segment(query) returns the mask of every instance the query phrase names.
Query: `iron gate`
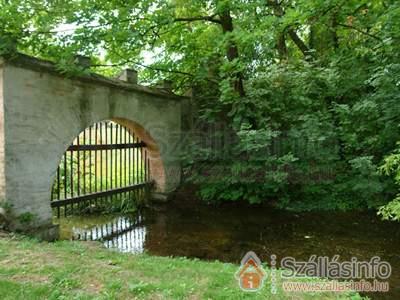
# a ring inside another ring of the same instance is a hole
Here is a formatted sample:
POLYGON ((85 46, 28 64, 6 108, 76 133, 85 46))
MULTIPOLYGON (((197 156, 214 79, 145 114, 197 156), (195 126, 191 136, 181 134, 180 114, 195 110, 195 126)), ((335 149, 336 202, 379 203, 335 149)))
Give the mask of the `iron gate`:
POLYGON ((123 205, 129 202, 144 198, 151 184, 149 160, 146 148, 146 144, 138 139, 131 130, 112 121, 103 121, 95 124, 86 129, 74 140, 65 153, 57 170, 56 178, 52 188, 51 197, 51 205, 58 217, 86 210, 100 209, 105 206, 123 205))

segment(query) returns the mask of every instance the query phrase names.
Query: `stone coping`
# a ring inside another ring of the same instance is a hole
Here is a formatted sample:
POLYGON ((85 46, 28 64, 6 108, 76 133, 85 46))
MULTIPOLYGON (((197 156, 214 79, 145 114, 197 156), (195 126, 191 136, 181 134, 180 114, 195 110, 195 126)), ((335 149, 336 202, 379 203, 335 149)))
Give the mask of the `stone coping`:
POLYGON ((95 73, 68 76, 62 73, 56 68, 56 64, 47 60, 35 58, 24 54, 18 53, 9 58, 1 57, 0 55, 0 67, 8 64, 37 71, 50 73, 65 78, 103 85, 108 87, 148 94, 159 97, 165 98, 169 100, 180 100, 189 99, 189 97, 176 95, 172 93, 159 88, 154 88, 131 83, 118 79, 109 78, 95 73))

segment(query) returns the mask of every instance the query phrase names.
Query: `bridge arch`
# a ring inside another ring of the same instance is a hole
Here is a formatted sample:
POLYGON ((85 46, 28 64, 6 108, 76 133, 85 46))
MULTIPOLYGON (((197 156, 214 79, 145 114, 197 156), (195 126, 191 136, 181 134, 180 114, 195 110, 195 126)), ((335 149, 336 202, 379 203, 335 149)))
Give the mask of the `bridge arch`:
POLYGON ((49 197, 59 161, 73 139, 88 126, 103 120, 112 120, 129 128, 148 144, 150 155, 152 175, 156 183, 157 193, 166 194, 172 191, 178 186, 180 179, 179 147, 181 138, 181 104, 186 98, 178 97, 173 94, 95 75, 67 78, 59 74, 51 63, 23 56, 18 59, 0 62, 0 198, 4 206, 9 207, 9 216, 12 228, 31 232, 46 239, 51 239, 57 236, 57 228, 52 225, 52 213, 49 203, 49 197))
POLYGON ((104 209, 111 209, 117 207, 128 207, 132 205, 142 203, 149 194, 149 191, 164 191, 166 182, 165 171, 159 147, 156 142, 144 128, 135 122, 124 119, 115 118, 111 120, 103 120, 87 127, 76 136, 63 154, 56 167, 57 171, 54 177, 51 192, 51 204, 57 217, 66 216, 74 212, 104 209))

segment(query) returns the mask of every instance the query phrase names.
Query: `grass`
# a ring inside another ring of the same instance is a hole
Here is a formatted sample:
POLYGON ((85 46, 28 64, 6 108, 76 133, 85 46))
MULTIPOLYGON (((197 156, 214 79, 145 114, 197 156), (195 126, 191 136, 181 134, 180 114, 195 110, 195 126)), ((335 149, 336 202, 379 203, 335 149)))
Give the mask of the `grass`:
POLYGON ((118 253, 103 248, 100 243, 92 242, 77 242, 63 241, 52 243, 40 242, 23 236, 0 233, 0 299, 134 299, 362 299, 356 293, 338 294, 329 293, 303 294, 286 294, 279 290, 277 295, 271 295, 268 282, 260 292, 254 293, 247 293, 240 290, 234 276, 238 266, 233 264, 217 262, 206 262, 198 260, 183 258, 155 257, 144 254, 138 255, 118 253))

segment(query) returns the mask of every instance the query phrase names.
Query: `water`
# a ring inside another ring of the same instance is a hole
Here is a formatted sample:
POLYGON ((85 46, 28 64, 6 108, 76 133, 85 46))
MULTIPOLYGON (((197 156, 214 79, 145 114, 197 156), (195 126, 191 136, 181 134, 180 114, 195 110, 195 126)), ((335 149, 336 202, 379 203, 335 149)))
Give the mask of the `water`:
POLYGON ((61 220, 61 239, 66 239, 90 241, 99 241, 103 243, 105 247, 123 252, 138 253, 143 253, 145 250, 144 246, 146 238, 146 227, 143 223, 143 218, 141 214, 135 214, 137 215, 123 216, 115 216, 111 215, 107 216, 99 216, 71 217, 61 220))
POLYGON ((132 216, 89 216, 61 219, 62 238, 88 239, 101 240, 106 247, 125 252, 140 253, 145 251, 150 254, 164 256, 183 256, 211 260, 239 263, 243 255, 250 250, 256 252, 262 260, 267 261, 271 254, 276 254, 279 259, 286 256, 291 256, 299 260, 308 260, 311 255, 328 256, 340 255, 340 260, 350 260, 352 256, 360 260, 369 260, 374 256, 378 256, 392 264, 393 273, 390 279, 390 292, 386 294, 368 294, 373 299, 400 299, 400 223, 382 222, 373 212, 331 213, 333 212, 293 213, 272 209, 268 207, 252 207, 241 205, 224 205, 218 208, 180 200, 152 210, 147 210, 132 216))

